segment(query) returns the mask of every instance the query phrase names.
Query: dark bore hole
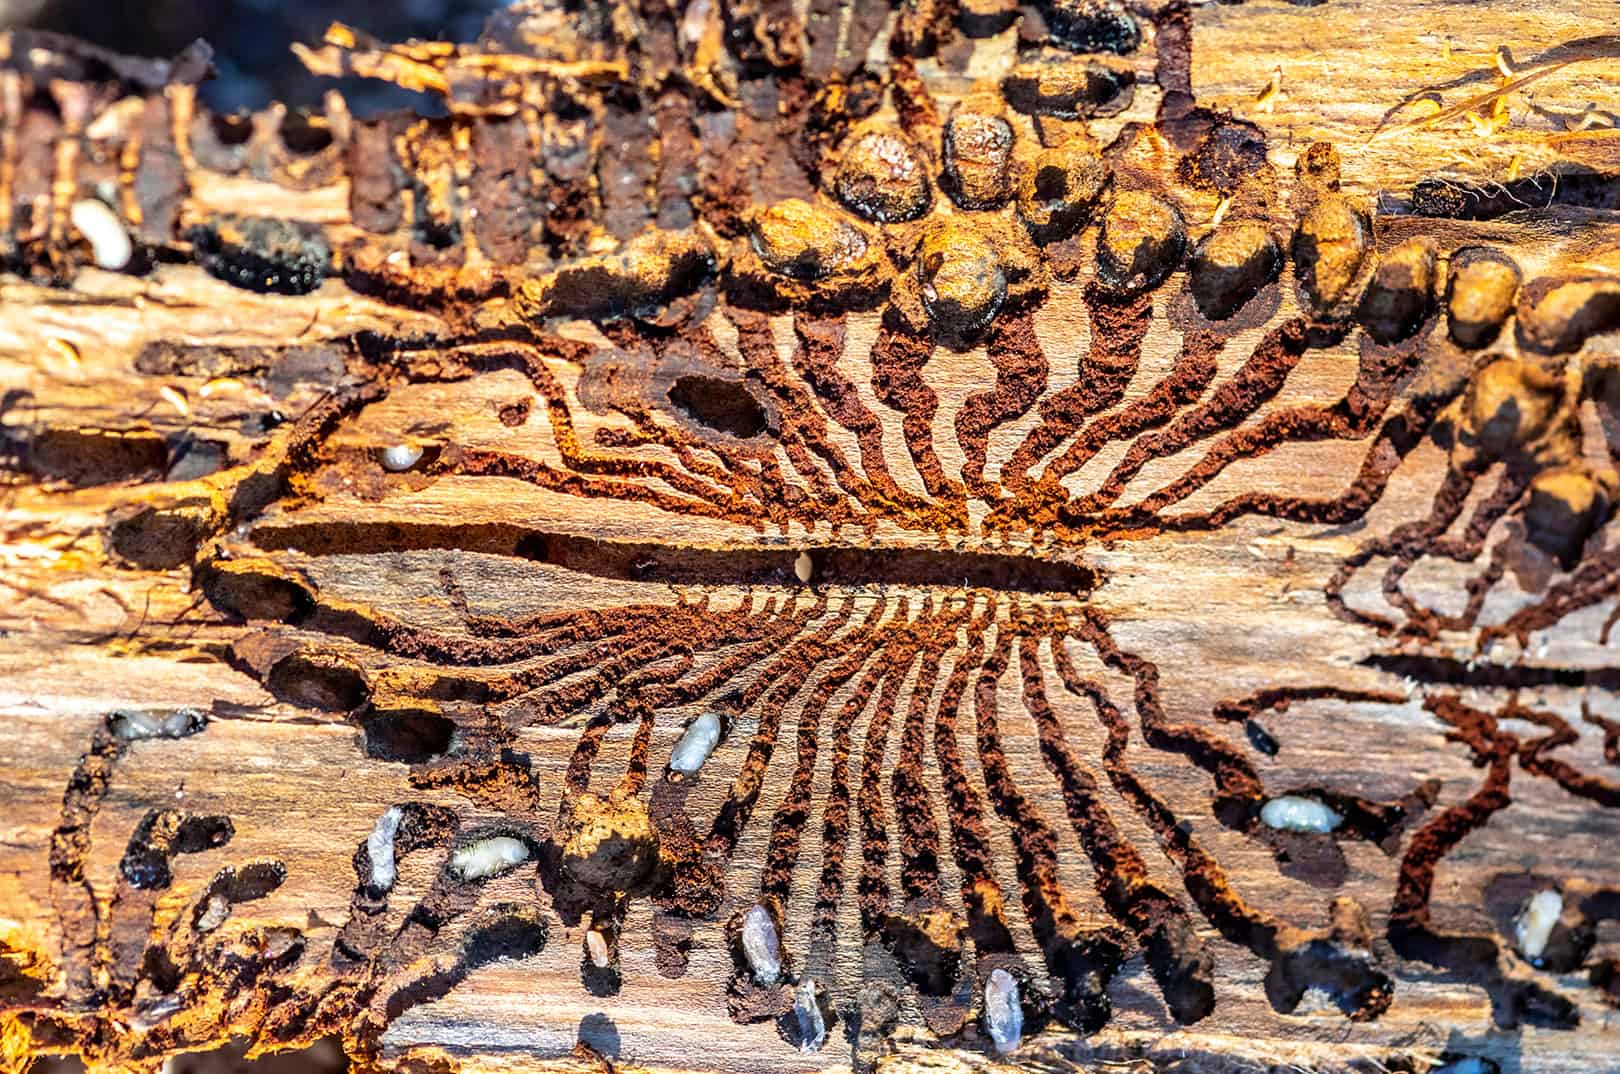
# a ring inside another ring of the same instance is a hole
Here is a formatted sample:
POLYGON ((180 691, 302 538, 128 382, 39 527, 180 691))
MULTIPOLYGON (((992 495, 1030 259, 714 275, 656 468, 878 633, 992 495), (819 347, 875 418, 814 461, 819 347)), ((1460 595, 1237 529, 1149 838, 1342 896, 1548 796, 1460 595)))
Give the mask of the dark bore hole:
POLYGON ((448 226, 431 223, 421 223, 417 229, 417 238, 425 245, 435 250, 444 250, 455 246, 460 240, 459 228, 452 225, 448 226))
POLYGON ((313 155, 330 146, 333 140, 330 130, 323 121, 318 121, 306 113, 294 112, 285 116, 280 128, 281 139, 288 150, 299 155, 313 155))
POLYGON ((1054 202, 1063 200, 1068 196, 1067 181, 1062 168, 1048 167, 1038 170, 1035 181, 1035 188, 1038 200, 1045 202, 1054 202))
POLYGON ((151 982, 158 992, 171 993, 179 988, 183 974, 166 949, 155 945, 147 948, 143 958, 141 976, 151 982))
POLYGON ((449 752, 455 728, 454 722, 445 717, 427 713, 387 714, 375 713, 362 718, 361 725, 367 757, 409 764, 426 763, 449 752))
POLYGON ((315 606, 314 597, 307 589, 290 580, 263 572, 249 571, 229 573, 215 569, 212 564, 207 564, 198 572, 204 595, 216 609, 249 620, 256 619, 291 621, 307 615, 315 606))
POLYGON ((279 861, 249 862, 238 869, 229 888, 229 897, 232 902, 250 901, 262 898, 279 888, 286 878, 286 867, 279 861))
POLYGON ((171 843, 175 852, 184 854, 199 853, 226 844, 234 834, 233 825, 228 817, 220 815, 188 815, 182 820, 171 843))
POLYGON ((214 136, 220 145, 228 147, 245 144, 252 136, 253 126, 251 116, 245 113, 234 113, 230 114, 213 114, 210 118, 210 125, 214 136))
POLYGON ((763 408, 739 382, 697 375, 679 377, 667 392, 669 400, 685 414, 705 426, 738 438, 748 438, 758 435, 767 428, 767 416, 763 408))
POLYGON ((162 475, 168 464, 168 448, 163 438, 150 430, 127 431, 95 428, 48 428, 41 431, 28 447, 29 468, 39 479, 64 481, 75 486, 99 485, 134 480, 147 480, 162 475))
POLYGON ((277 699, 302 707, 330 711, 353 711, 369 698, 369 688, 359 668, 340 657, 328 653, 298 651, 283 657, 271 669, 266 679, 266 686, 277 699))
POLYGON ((109 544, 118 557, 137 567, 158 570, 172 569, 191 562, 209 531, 212 520, 203 501, 190 501, 166 510, 147 505, 115 518, 108 530, 109 544))
POLYGON ((464 962, 469 969, 484 965, 497 960, 526 958, 539 953, 547 942, 547 930, 542 922, 524 915, 515 914, 498 918, 474 932, 467 940, 464 947, 464 962))

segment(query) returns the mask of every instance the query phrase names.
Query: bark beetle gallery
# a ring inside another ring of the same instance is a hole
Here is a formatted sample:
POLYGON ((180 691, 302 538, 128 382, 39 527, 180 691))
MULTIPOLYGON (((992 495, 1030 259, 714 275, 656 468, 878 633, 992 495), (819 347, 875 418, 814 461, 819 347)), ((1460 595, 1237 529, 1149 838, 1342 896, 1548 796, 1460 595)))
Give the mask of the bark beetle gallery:
POLYGON ((1614 180, 1573 155, 1606 129, 1589 114, 1547 143, 1571 153, 1486 184, 1429 176, 1399 192, 1353 182, 1356 152, 1501 134, 1536 81, 1620 55, 1610 37, 1483 57, 1367 122, 1365 147, 1296 140, 1268 119, 1289 83, 1258 65, 1240 111, 1203 100, 1195 42, 1272 19, 1327 40, 1345 8, 1102 1, 561 3, 522 0, 469 45, 378 43, 340 25, 298 57, 315 73, 379 78, 438 97, 448 115, 355 117, 334 92, 323 114, 209 115, 195 100, 207 48, 165 62, 127 59, 54 35, 11 34, 0 73, 0 254, 4 254, 6 535, 6 753, 18 816, 0 851, 0 1055, 78 1054, 106 1069, 157 1069, 166 1057, 244 1036, 267 1052, 337 1035, 356 1064, 416 1071, 569 1061, 744 1070, 1004 1061, 1172 1070, 1613 1070, 1606 1013, 1620 1002, 1620 915, 1617 675, 1602 652, 1620 609, 1620 560, 1606 528, 1620 483, 1620 245, 1614 180))

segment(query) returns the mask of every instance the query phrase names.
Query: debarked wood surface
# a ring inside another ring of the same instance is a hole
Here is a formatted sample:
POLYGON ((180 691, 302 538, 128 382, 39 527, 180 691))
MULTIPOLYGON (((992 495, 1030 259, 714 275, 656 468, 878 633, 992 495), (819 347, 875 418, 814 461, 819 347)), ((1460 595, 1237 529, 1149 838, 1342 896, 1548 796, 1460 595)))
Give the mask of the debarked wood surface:
MULTIPOLYGON (((343 275, 372 256, 342 169, 312 189, 196 166, 176 219, 271 215, 320 225, 339 268, 307 295, 257 294, 210 276, 181 237, 146 275, 97 270, 75 246, 64 287, 21 270, 0 280, 0 379, 9 480, 0 501, 0 1064, 81 1051, 95 1069, 140 1069, 244 1035, 268 1051, 338 1035, 356 1064, 403 1070, 903 1070, 1426 1071, 1474 1055, 1513 1073, 1615 1070, 1620 907, 1614 530, 1606 509, 1620 429, 1620 220, 1600 191, 1618 173, 1616 4, 1275 3, 1193 5, 1179 25, 1144 7, 1130 105, 1081 125, 1100 147, 1142 125, 1117 175, 1163 176, 1192 242, 1244 211, 1288 241, 1308 198, 1351 198, 1375 224, 1365 270, 1412 238, 1434 241, 1442 274, 1464 246, 1504 250, 1527 281, 1589 281, 1591 333, 1548 353, 1523 335, 1530 301, 1486 347, 1451 340, 1443 283, 1411 338, 1383 345, 1357 327, 1302 345, 1269 391, 1246 381, 1287 324, 1316 320, 1294 262, 1232 321, 1204 321, 1182 266, 1136 301, 1135 357, 1090 419, 1140 412, 1197 359, 1210 367, 1156 426, 1120 428, 1045 492, 1070 503, 1117 484, 1096 510, 992 509, 1052 398, 1082 398, 1120 332, 1095 294, 1097 224, 1044 253, 1042 291, 960 346, 932 345, 916 373, 935 400, 925 413, 873 361, 896 333, 888 308, 745 310, 721 289, 665 324, 547 312, 522 336, 523 285, 617 244, 608 230, 548 261, 464 270, 519 281, 469 300, 442 264, 422 294, 364 293, 343 275), (1175 183, 1183 146, 1161 129, 1164 34, 1188 24, 1193 98, 1263 131, 1274 196, 1175 183), (763 899, 776 917, 790 974, 825 990, 826 1046, 800 1052, 785 994, 752 980, 734 919, 763 899), (999 1056, 981 1020, 983 974, 1012 966, 1031 999, 1021 1047, 999 1056), (1531 205, 1472 221, 1410 212, 1422 180, 1522 195, 1531 205), (1290 793, 1325 800, 1350 819, 1334 835, 1276 834, 1257 819, 1261 802, 1290 793), (1352 434, 1299 434, 1384 368, 1401 368, 1376 417, 1352 434), (943 947, 895 940, 934 909, 948 911, 963 958, 943 996, 916 983, 943 947), (368 838, 388 809, 415 802, 391 891, 367 893, 368 838), (695 780, 672 784, 664 767, 687 722, 724 712, 727 731, 695 780), (453 876, 454 851, 497 834, 520 839, 528 860, 479 883, 453 876), (1557 942, 1537 966, 1514 929, 1536 890, 1562 893, 1557 942), (1117 944, 1112 980, 1065 995, 1064 958, 1117 944), (657 866, 642 874, 580 832, 614 813, 626 858, 651 839, 657 866), (1535 202, 1519 179, 1574 169, 1599 194, 1535 202), (126 742, 117 714, 189 710, 200 723, 126 742), (1339 187, 1311 189, 1295 167, 1321 141, 1338 149, 1339 187), (1562 561, 1532 516, 1537 502, 1580 532, 1562 561), (824 342, 845 395, 806 375, 806 340, 824 342), (1167 920, 1184 965, 1160 971, 1145 952, 1167 920), (680 378, 716 393, 711 409, 674 403, 680 378), (130 861, 161 857, 165 883, 132 883, 130 861), (975 446, 959 416, 1004 405, 975 446), (381 465, 396 443, 425 449, 408 468, 381 465), (612 968, 591 965, 590 928, 609 940, 612 968), (1318 506, 1360 487, 1366 502, 1336 514, 1318 506), (1038 351, 1047 369, 1017 384, 1016 365, 1038 351), (1227 399, 1227 418, 1174 423, 1227 399), (1279 973, 1304 992, 1279 1002, 1279 973)), ((975 40, 970 61, 925 55, 914 66, 940 117, 1019 63, 1016 25, 975 40)), ((1022 465, 1060 459, 1082 421, 1022 465)))

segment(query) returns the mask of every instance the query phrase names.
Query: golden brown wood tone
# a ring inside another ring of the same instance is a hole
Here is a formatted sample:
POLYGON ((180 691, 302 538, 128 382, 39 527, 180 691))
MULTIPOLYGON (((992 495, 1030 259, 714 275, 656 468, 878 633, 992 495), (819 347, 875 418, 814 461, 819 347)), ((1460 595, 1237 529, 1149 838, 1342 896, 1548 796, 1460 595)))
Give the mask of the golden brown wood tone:
POLYGON ((1181 3, 718 0, 569 5, 523 0, 470 45, 381 44, 339 25, 297 56, 316 73, 381 78, 437 98, 443 118, 353 116, 335 92, 321 115, 211 116, 195 99, 206 55, 132 62, 54 36, 13 34, 0 49, 0 453, 7 479, 0 504, 0 1068, 76 1053, 94 1070, 158 1070, 166 1057, 246 1038, 261 1052, 337 1037, 357 1068, 407 1071, 580 1070, 1614 1071, 1620 994, 1620 674, 1612 656, 1620 567, 1611 515, 1620 440, 1620 46, 1612 3, 1181 3))

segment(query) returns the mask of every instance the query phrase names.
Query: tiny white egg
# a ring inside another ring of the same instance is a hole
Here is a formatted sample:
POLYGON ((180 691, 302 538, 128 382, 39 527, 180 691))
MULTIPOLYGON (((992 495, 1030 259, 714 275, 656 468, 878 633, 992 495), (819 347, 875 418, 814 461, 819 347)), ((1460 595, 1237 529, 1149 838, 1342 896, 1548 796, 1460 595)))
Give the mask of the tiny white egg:
POLYGON ((421 447, 406 443, 400 443, 384 448, 380 454, 381 465, 387 470, 394 472, 402 472, 410 469, 420 461, 425 451, 421 447))

